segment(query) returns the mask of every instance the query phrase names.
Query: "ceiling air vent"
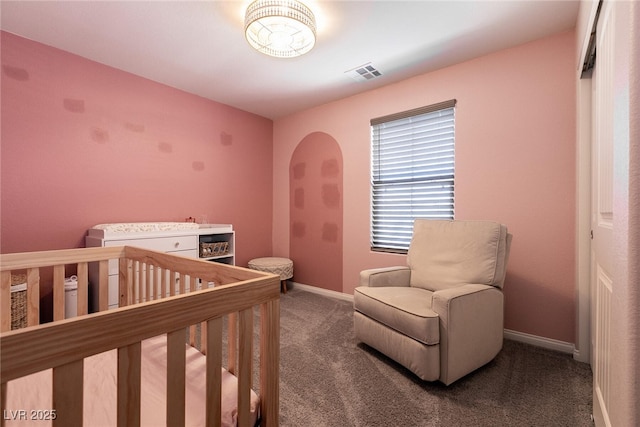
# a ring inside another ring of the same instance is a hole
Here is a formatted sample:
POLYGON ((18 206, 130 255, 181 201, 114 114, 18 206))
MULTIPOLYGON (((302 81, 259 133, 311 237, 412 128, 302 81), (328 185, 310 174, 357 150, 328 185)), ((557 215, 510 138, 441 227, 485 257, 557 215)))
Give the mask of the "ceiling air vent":
POLYGON ((362 65, 351 70, 344 72, 350 77, 355 80, 360 82, 370 80, 378 77, 383 74, 370 64, 372 63, 368 63, 363 65, 362 65))

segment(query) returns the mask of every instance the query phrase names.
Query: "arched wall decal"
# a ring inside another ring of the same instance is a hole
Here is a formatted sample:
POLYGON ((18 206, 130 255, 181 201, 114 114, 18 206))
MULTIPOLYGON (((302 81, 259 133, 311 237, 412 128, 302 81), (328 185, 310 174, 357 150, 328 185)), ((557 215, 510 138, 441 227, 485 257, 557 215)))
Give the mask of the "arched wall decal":
POLYGON ((341 150, 336 140, 326 133, 314 132, 301 139, 292 156, 289 169, 290 197, 290 257, 294 262, 294 280, 299 283, 342 292, 343 262, 343 162, 341 150))

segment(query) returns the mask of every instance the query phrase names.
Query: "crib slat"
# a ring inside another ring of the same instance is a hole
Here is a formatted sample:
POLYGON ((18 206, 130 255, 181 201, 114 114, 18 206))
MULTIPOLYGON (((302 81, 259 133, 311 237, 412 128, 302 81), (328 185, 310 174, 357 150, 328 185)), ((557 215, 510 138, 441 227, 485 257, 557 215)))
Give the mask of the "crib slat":
POLYGON ((160 279, 164 273, 164 270, 160 267, 156 266, 154 271, 153 269, 153 284, 151 287, 151 292, 153 292, 153 299, 159 299, 161 298, 160 293, 160 289, 161 281, 160 279))
POLYGON ((81 359, 53 368, 53 407, 56 412, 56 417, 53 423, 53 427, 81 426, 83 422, 83 360, 81 359))
POLYGON ((141 343, 139 342, 118 349, 118 363, 117 422, 119 427, 135 426, 140 426, 141 394, 141 343))
POLYGON ((261 427, 277 427, 279 420, 279 356, 280 348, 279 344, 280 322, 280 317, 279 300, 274 300, 260 305, 260 374, 261 408, 262 420, 261 427))
POLYGON ((134 281, 133 288, 134 290, 133 295, 134 297, 131 303, 136 304, 143 301, 143 296, 144 272, 145 270, 142 262, 134 261, 134 275, 133 273, 134 281))
POLYGON ((189 344, 195 348, 197 343, 196 336, 196 325, 191 325, 189 328, 189 344))
POLYGON ((88 263, 83 262, 77 264, 77 315, 84 315, 88 313, 88 263))
POLYGON ((146 279, 144 283, 144 300, 146 301, 150 301, 154 298, 151 298, 151 282, 153 278, 153 267, 151 264, 147 264, 147 275, 146 279))
POLYGON ((148 299, 152 300, 156 300, 161 298, 156 289, 156 277, 158 273, 157 268, 156 266, 151 266, 150 273, 149 277, 148 278, 149 288, 148 299))
POLYGON ((40 290, 39 285, 40 281, 39 270, 38 268, 29 268, 27 271, 27 326, 32 326, 40 323, 40 290))
POLYGON ((39 268, 31 268, 27 270, 27 325, 29 326, 36 325, 40 323, 40 274, 39 268))
POLYGON ((139 272, 139 262, 134 260, 129 260, 129 261, 126 279, 126 284, 128 291, 128 305, 135 305, 139 297, 139 289, 138 284, 139 280, 138 276, 139 272))
MULTIPOLYGON (((207 323, 208 322, 204 321, 200 323, 200 337, 201 341, 200 350, 205 356, 207 353, 208 345, 208 341, 207 336, 208 338, 207 327, 207 323)), ((221 346, 221 343, 218 343, 219 346, 221 346)))
MULTIPOLYGON (((132 290, 129 283, 130 275, 129 273, 131 268, 132 261, 122 257, 119 261, 118 287, 119 291, 118 302, 119 300, 119 306, 122 307, 130 305, 132 296, 131 294, 132 290)), ((101 303, 101 310, 108 310, 108 305, 103 309, 101 303)))
POLYGON ((65 277, 65 265, 55 265, 53 269, 53 303, 54 307, 53 318, 54 321, 61 320, 65 318, 65 291, 64 287, 65 277))
POLYGON ((187 277, 185 274, 181 273, 180 276, 180 294, 184 294, 186 292, 187 286, 187 281, 186 277, 187 277))
POLYGON ((143 262, 138 262, 135 271, 138 273, 135 275, 136 279, 136 285, 134 285, 135 293, 136 297, 133 302, 135 304, 145 301, 145 281, 147 265, 143 262))
POLYGON ((139 262, 131 259, 129 266, 127 280, 127 287, 129 290, 129 305, 134 305, 139 299, 139 262))
POLYGON ((174 272, 176 271, 171 270, 169 276, 170 296, 173 296, 179 293, 179 288, 178 290, 179 284, 179 278, 178 273, 174 272))
POLYGON ((177 278, 177 274, 174 270, 170 270, 169 275, 169 284, 170 290, 169 295, 172 296, 176 295, 176 289, 179 279, 177 278))
POLYGON ((11 327, 11 272, 10 271, 2 271, 0 281, 0 332, 9 331, 11 327))
MULTIPOLYGON (((189 328, 189 341, 190 345, 195 347, 196 345, 196 325, 191 325, 189 328)), ((196 291, 197 289, 197 280, 194 276, 190 276, 189 284, 189 288, 190 292, 196 291)), ((201 349, 204 348, 201 343, 201 349)))
MULTIPOLYGON (((108 309, 109 297, 108 293, 109 289, 109 283, 108 285, 109 275, 109 270, 108 260, 99 261, 98 273, 99 279, 98 289, 99 307, 96 308, 100 311, 105 311, 108 309)), ((94 310, 96 309, 94 306, 94 310)))
POLYGON ((185 367, 186 359, 185 344, 186 342, 185 329, 180 329, 175 331, 167 333, 167 383, 166 426, 185 426, 185 367))
POLYGON ((228 353, 227 368, 230 373, 236 375, 237 373, 237 313, 233 312, 228 314, 228 337, 227 341, 228 349, 228 353))
POLYGON ((140 298, 138 302, 142 302, 149 301, 152 299, 149 294, 150 290, 150 286, 151 272, 152 265, 149 263, 141 263, 142 273, 140 277, 140 298))
POLYGON ((250 393, 252 382, 252 349, 253 327, 253 308, 239 311, 239 334, 238 355, 239 371, 237 375, 238 379, 238 427, 250 427, 250 393))
POLYGON ((167 272, 165 268, 158 267, 157 283, 158 287, 158 295, 162 298, 166 297, 168 294, 166 287, 167 280, 166 279, 167 272))
POLYGON ((206 343, 202 345, 206 352, 206 403, 206 427, 220 427, 222 415, 221 402, 222 396, 221 385, 222 373, 221 369, 222 365, 222 348, 220 344, 222 341, 222 318, 215 318, 203 323, 206 327, 206 343))

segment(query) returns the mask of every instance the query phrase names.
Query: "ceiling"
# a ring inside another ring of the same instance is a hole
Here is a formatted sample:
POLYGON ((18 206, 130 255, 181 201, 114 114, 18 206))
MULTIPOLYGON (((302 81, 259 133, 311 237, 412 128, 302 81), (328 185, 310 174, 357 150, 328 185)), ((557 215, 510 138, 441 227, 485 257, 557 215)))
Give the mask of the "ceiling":
POLYGON ((290 59, 271 58, 252 50, 244 38, 243 29, 244 10, 250 1, 1 1, 1 29, 176 88, 272 119, 362 92, 552 34, 573 29, 577 19, 579 2, 566 0, 430 1, 349 1, 305 0, 316 15, 318 27, 316 48, 302 57, 290 59), (345 72, 370 62, 383 76, 359 83, 345 72))

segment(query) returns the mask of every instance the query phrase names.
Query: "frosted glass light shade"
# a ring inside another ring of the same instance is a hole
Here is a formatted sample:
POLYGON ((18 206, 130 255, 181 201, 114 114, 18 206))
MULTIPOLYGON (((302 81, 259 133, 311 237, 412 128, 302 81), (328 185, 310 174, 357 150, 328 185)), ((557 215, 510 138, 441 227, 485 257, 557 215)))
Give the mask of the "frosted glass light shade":
POLYGON ((314 14, 307 6, 296 0, 256 0, 247 7, 245 18, 245 35, 248 43, 258 51, 270 56, 281 58, 288 58, 302 55, 310 51, 315 44, 316 36, 316 26, 314 14))

